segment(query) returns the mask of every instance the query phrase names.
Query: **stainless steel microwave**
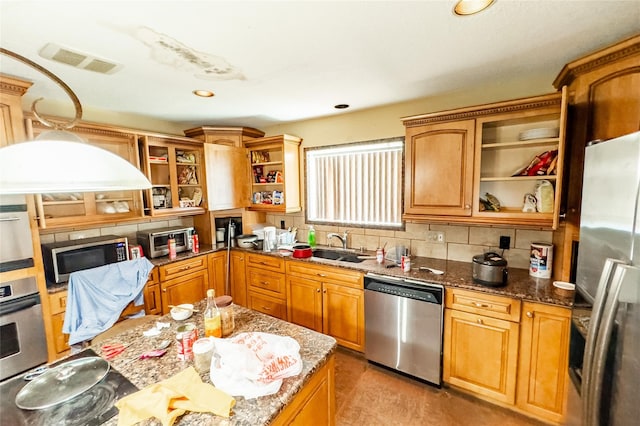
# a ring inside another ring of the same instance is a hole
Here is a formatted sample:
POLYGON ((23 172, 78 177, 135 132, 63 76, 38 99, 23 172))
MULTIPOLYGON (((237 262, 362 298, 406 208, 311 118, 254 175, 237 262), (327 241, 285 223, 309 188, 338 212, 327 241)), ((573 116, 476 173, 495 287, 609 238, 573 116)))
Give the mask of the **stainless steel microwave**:
POLYGON ((59 283, 67 281, 72 272, 93 268, 113 263, 129 260, 127 238, 112 235, 72 240, 61 242, 41 244, 45 273, 48 283, 59 283))
POLYGON ((176 241, 176 253, 190 251, 192 248, 192 239, 191 237, 194 232, 194 227, 170 227, 168 228, 161 228, 142 231, 137 231, 137 241, 143 248, 144 255, 150 258, 154 258, 169 255, 168 240, 172 235, 176 241))

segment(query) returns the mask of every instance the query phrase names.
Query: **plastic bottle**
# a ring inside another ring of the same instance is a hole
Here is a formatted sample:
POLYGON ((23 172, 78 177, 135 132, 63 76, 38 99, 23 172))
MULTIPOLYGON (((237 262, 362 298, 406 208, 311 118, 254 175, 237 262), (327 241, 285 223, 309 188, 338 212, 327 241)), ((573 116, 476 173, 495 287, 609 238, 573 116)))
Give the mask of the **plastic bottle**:
POLYGON ((215 302, 215 289, 207 289, 207 305, 203 315, 204 321, 205 337, 218 337, 218 338, 222 336, 221 318, 220 312, 215 302))
POLYGON ((199 253, 199 238, 198 234, 194 230, 191 237, 192 239, 192 252, 195 253, 199 253))
POLYGON ((315 248, 316 246, 316 239, 315 230, 313 227, 313 225, 310 225, 308 232, 308 244, 311 248, 315 248))

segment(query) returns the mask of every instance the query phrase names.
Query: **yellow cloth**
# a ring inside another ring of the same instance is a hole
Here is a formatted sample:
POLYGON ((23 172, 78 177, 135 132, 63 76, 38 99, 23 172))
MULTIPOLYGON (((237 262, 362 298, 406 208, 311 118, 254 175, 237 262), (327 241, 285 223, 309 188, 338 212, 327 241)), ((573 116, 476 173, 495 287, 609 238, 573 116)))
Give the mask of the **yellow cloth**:
POLYGON ((208 412, 225 417, 229 417, 231 409, 235 404, 235 399, 224 392, 207 383, 203 383, 200 377, 193 367, 190 367, 168 379, 145 388, 121 399, 115 405, 119 409, 118 426, 129 426, 146 419, 153 417, 158 418, 164 426, 171 426, 179 416, 183 415, 187 411, 208 412))

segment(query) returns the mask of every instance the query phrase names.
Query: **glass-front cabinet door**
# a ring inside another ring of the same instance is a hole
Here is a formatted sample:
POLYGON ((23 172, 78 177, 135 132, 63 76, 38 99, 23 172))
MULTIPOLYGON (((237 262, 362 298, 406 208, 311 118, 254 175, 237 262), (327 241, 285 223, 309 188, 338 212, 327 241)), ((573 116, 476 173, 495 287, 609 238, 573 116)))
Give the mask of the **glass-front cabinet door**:
POLYGON ((178 137, 174 138, 152 135, 143 135, 139 142, 140 154, 143 159, 143 170, 152 184, 152 189, 144 191, 144 211, 147 216, 182 214, 193 215, 203 213, 206 205, 204 197, 205 182, 202 143, 185 138, 178 137))
MULTIPOLYGON (((35 195, 40 228, 58 228, 80 223, 85 224, 98 224, 130 219, 142 216, 142 206, 141 191, 111 191, 76 193, 47 193, 35 195)), ((77 135, 87 143, 111 152, 123 158, 138 168, 140 163, 138 155, 136 134, 93 124, 89 125, 81 124, 75 126, 69 131, 77 135)), ((34 138, 49 129, 36 120, 28 120, 31 136, 34 138)))

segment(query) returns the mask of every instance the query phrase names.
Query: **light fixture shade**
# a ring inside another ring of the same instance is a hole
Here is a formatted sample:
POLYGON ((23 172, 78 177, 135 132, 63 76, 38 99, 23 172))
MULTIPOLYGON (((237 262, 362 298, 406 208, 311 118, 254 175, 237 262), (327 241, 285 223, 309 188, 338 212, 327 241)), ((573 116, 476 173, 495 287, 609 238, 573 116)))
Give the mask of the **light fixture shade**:
POLYGON ((139 169, 124 159, 106 150, 85 143, 54 140, 37 140, 15 144, 0 148, 0 194, 20 194, 130 190, 149 189, 152 185, 139 169))
POLYGON ((466 16, 475 14, 480 12, 487 8, 493 4, 495 0, 458 0, 453 10, 456 15, 462 16, 466 16))

